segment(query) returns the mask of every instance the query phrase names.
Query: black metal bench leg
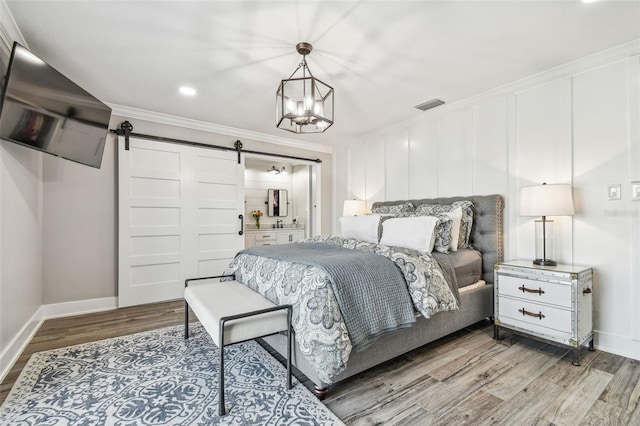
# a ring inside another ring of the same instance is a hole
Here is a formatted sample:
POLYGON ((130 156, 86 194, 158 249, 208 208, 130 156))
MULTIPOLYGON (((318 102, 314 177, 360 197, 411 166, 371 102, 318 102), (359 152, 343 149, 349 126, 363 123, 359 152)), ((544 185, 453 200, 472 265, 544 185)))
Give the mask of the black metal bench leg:
POLYGON ((189 306, 185 299, 184 308, 184 339, 188 339, 189 337, 189 328, 188 323, 189 313, 189 306))
POLYGON ((287 309, 287 328, 288 326, 287 335, 288 340, 287 345, 287 388, 289 391, 292 387, 292 366, 291 368, 292 360, 292 324, 291 326, 292 318, 292 309, 291 307, 287 309))
POLYGON ((220 368, 219 375, 219 394, 218 415, 223 416, 226 414, 225 409, 224 379, 224 323, 225 322, 221 321, 219 335, 219 340, 220 344, 219 351, 219 364, 220 368))

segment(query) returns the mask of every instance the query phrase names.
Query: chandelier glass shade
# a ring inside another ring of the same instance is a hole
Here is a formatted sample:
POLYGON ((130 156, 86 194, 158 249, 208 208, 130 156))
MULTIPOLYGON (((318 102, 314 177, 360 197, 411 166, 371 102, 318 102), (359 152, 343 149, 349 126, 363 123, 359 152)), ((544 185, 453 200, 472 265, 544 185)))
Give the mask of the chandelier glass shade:
POLYGON ((298 53, 303 55, 303 59, 289 78, 281 81, 276 94, 276 119, 277 127, 294 133, 322 133, 334 123, 334 89, 330 86, 313 76, 306 61, 306 56, 312 51, 312 44, 302 42, 295 45, 298 53))

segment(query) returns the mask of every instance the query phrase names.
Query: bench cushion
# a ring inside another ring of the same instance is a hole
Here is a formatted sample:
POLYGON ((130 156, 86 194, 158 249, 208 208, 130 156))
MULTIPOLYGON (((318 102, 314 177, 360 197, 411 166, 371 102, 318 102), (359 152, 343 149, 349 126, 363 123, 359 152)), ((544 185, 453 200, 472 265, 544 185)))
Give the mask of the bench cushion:
MULTIPOLYGON (((219 337, 219 321, 223 317, 274 307, 275 305, 258 293, 243 284, 236 281, 226 281, 212 283, 192 284, 185 289, 184 298, 203 326, 210 335, 217 346, 220 346, 219 337)), ((287 310, 267 313, 226 322, 225 327, 224 341, 225 345, 239 342, 287 330, 287 310)))

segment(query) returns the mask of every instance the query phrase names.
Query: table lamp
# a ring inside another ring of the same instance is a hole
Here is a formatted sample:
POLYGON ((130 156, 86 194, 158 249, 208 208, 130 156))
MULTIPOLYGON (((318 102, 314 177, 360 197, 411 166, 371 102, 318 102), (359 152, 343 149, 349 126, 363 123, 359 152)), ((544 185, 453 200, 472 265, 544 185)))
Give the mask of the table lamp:
POLYGON ((569 216, 574 214, 573 200, 572 195, 572 187, 568 184, 549 184, 544 183, 541 185, 522 187, 520 191, 520 195, 519 216, 541 216, 542 222, 542 257, 534 259, 533 264, 544 266, 556 266, 558 262, 547 258, 547 249, 546 245, 547 235, 547 225, 550 221, 547 220, 547 216, 569 216))

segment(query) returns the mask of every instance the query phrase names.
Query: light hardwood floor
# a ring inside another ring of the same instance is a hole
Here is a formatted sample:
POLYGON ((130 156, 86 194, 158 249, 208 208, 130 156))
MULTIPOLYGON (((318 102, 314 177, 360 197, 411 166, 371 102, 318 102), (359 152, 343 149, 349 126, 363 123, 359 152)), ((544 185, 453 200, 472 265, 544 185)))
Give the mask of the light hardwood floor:
MULTIPOLYGON (((502 331, 504 338, 499 341, 492 340, 492 329, 489 322, 482 322, 347 380, 331 389, 324 403, 348 425, 492 425, 640 425, 640 362, 601 351, 582 351, 582 366, 572 366, 569 350, 502 331)), ((35 352, 180 324, 183 320, 183 302, 171 302, 46 321, 36 335, 0 387, 0 403, 4 400, 30 355, 35 352)))

